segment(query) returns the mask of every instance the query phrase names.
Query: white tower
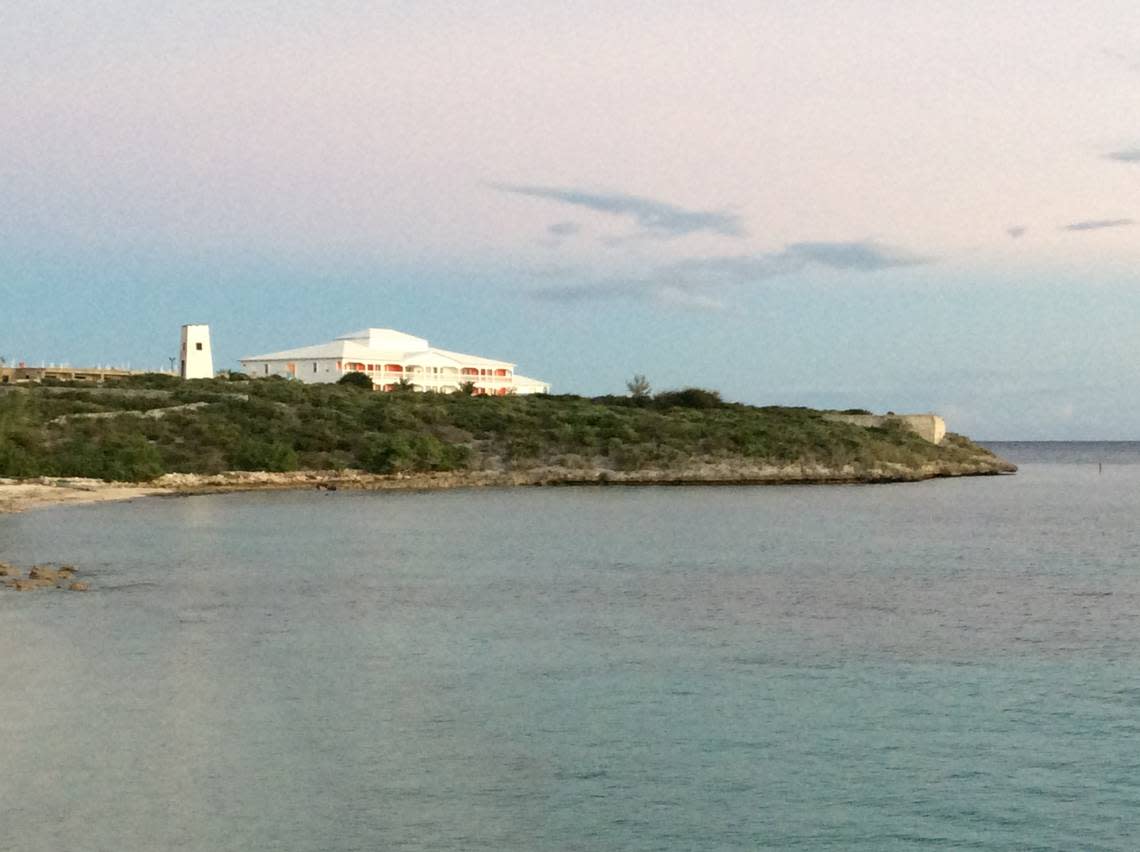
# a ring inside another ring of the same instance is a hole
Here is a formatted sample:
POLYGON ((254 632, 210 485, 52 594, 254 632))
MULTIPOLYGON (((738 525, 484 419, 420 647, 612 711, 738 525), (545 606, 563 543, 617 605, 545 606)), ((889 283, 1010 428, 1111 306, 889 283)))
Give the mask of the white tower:
POLYGON ((206 378, 213 378, 214 374, 209 331, 209 326, 204 324, 182 325, 181 332, 181 345, 180 376, 185 379, 206 378))

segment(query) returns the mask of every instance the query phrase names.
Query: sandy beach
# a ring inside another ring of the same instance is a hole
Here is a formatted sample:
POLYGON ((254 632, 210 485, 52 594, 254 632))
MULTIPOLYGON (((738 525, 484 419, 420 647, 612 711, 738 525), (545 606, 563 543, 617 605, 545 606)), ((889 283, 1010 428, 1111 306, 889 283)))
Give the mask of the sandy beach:
POLYGON ((76 478, 39 478, 27 480, 0 479, 0 513, 18 512, 33 509, 64 505, 96 503, 127 500, 158 494, 171 493, 171 489, 147 484, 129 483, 110 483, 99 480, 76 478))

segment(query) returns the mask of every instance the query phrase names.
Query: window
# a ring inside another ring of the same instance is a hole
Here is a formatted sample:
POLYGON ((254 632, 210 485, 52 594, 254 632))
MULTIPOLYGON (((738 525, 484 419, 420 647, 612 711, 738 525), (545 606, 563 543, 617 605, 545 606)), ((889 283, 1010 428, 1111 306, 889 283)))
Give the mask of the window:
POLYGON ((200 341, 195 344, 196 351, 202 351, 203 347, 203 345, 200 341))
POLYGON ((316 373, 317 371, 317 363, 313 361, 312 368, 313 372, 316 373))
POLYGON ((264 363, 264 374, 268 376, 269 370, 269 366, 267 362, 265 365, 264 363))

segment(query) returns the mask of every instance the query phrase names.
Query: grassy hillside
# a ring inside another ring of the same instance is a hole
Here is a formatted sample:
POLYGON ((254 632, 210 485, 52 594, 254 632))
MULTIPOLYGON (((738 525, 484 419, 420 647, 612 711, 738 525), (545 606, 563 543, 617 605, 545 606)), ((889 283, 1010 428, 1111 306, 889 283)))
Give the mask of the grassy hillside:
POLYGON ((802 408, 754 407, 722 402, 716 393, 692 388, 636 401, 626 397, 581 398, 574 396, 478 397, 400 392, 384 394, 343 385, 304 385, 277 379, 183 381, 155 374, 106 387, 72 386, 4 388, 0 393, 0 477, 77 476, 139 482, 170 472, 211 474, 229 470, 359 469, 374 473, 465 470, 525 470, 539 465, 624 471, 677 469, 694 461, 740 464, 771 463, 866 468, 886 463, 916 467, 932 462, 971 462, 991 454, 959 436, 949 436, 942 446, 933 446, 903 428, 865 428, 823 420, 819 412, 802 408))

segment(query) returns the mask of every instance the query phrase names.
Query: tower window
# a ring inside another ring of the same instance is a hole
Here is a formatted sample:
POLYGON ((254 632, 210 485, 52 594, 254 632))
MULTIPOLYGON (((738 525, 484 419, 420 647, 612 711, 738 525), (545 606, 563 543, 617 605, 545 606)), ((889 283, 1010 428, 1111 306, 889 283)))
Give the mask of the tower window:
POLYGON ((200 341, 195 344, 196 351, 202 351, 203 347, 203 345, 200 341))

